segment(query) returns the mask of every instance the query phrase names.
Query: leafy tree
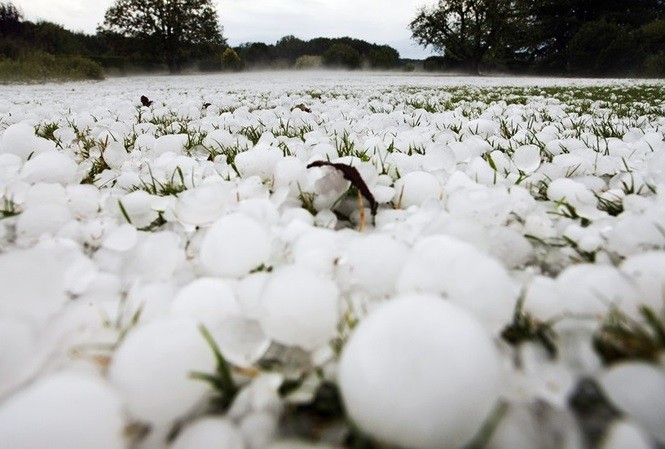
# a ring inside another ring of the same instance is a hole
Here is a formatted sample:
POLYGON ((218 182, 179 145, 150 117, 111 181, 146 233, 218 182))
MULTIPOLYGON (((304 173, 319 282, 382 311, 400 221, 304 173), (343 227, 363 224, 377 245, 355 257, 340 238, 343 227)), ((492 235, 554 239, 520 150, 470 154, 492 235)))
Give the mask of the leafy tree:
POLYGON ((0 36, 11 36, 17 34, 21 26, 21 23, 23 19, 23 14, 16 6, 11 3, 0 3, 0 36))
POLYGON ((259 42, 253 43, 245 43, 236 48, 235 49, 241 59, 246 67, 269 67, 274 57, 274 46, 259 42))
POLYGON ((304 55, 306 50, 305 42, 302 40, 292 35, 288 35, 280 39, 275 45, 275 58, 285 60, 289 66, 293 65, 298 57, 304 55))
POLYGON ((396 67, 399 65, 399 53, 390 46, 384 45, 369 51, 369 61, 372 68, 384 69, 388 69, 396 67))
POLYGON ((236 52, 232 48, 227 48, 223 53, 221 57, 221 66, 223 70, 228 71, 240 71, 242 68, 242 62, 240 58, 236 52))
POLYGON ((344 43, 335 43, 323 55, 323 61, 326 66, 351 69, 359 68, 361 63, 361 57, 359 52, 349 45, 344 43))
POLYGON ((150 46, 152 52, 160 57, 172 73, 178 73, 188 59, 208 53, 215 47, 221 48, 225 43, 213 0, 115 0, 114 4, 106 11, 104 23, 100 26, 100 31, 116 33, 126 37, 137 38, 150 46))
POLYGON ((514 18, 512 7, 514 2, 507 0, 439 0, 437 5, 433 7, 423 6, 410 24, 413 39, 423 46, 431 46, 437 51, 443 54, 448 58, 459 61, 464 64, 471 73, 478 73, 481 62, 485 56, 495 45, 499 45, 502 35, 514 18))

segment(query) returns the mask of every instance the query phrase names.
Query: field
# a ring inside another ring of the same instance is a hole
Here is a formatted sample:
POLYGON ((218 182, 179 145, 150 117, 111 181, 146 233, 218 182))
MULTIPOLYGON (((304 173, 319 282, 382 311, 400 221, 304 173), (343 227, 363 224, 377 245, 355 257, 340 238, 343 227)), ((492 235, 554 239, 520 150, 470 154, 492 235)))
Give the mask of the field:
POLYGON ((449 77, 420 75, 268 72, 218 76, 134 77, 92 82, 0 87, 0 448, 122 449, 293 448, 665 448, 665 85, 664 81, 449 77))

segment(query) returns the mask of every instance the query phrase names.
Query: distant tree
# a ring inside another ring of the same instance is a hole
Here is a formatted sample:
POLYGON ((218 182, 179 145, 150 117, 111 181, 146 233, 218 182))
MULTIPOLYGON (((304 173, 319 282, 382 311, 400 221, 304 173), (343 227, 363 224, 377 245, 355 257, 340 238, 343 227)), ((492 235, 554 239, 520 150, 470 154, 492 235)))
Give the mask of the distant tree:
POLYGON ((468 71, 472 73, 478 73, 482 61, 485 56, 494 46, 499 45, 503 33, 515 18, 512 8, 514 2, 507 0, 439 0, 436 6, 432 7, 423 6, 410 24, 413 39, 423 46, 430 46, 448 58, 459 61, 467 66, 468 71))
POLYGON ((326 66, 333 67, 351 69, 356 69, 360 67, 361 63, 361 56, 359 52, 349 45, 344 43, 335 43, 323 55, 323 61, 326 66))
POLYGON ((0 36, 11 36, 17 34, 20 28, 23 17, 22 13, 15 5, 10 2, 5 3, 0 3, 0 36))
POLYGON ((188 59, 207 54, 212 47, 222 47, 225 43, 213 0, 116 0, 106 13, 104 21, 99 30, 119 34, 126 37, 137 38, 149 44, 152 52, 158 55, 162 61, 166 63, 171 73, 178 73, 188 59))
POLYGON ((323 66, 322 57, 313 55, 304 55, 297 58, 294 67, 299 70, 306 70, 319 69, 323 66))
POLYGON ((399 53, 390 46, 384 45, 369 51, 369 60, 371 68, 380 69, 389 69, 397 67, 399 64, 399 53))
POLYGON ((306 47, 304 41, 292 35, 282 37, 275 45, 274 50, 276 59, 280 59, 286 61, 290 67, 293 65, 298 57, 306 54, 306 47))
POLYGON ((235 49, 241 59, 246 67, 270 67, 274 54, 274 46, 259 42, 254 43, 245 43, 236 48, 235 49))
POLYGON ((238 71, 242 69, 242 62, 240 58, 236 52, 232 48, 228 48, 222 53, 221 60, 221 64, 222 70, 229 71, 238 71))

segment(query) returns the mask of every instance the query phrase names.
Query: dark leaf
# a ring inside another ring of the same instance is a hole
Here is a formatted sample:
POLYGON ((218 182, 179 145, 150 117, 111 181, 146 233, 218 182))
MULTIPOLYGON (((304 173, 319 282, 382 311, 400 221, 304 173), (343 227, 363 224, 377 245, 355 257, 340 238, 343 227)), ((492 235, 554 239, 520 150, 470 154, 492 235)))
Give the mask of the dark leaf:
POLYGON ((373 195, 359 173, 357 169, 347 164, 341 163, 334 163, 326 161, 316 161, 309 164, 307 168, 327 166, 333 167, 342 173, 345 179, 351 182, 366 199, 370 203, 370 207, 372 215, 376 215, 378 204, 373 195))
POLYGON ((143 106, 148 107, 152 105, 153 103, 154 102, 150 100, 144 95, 142 95, 140 100, 141 100, 142 107, 143 106))

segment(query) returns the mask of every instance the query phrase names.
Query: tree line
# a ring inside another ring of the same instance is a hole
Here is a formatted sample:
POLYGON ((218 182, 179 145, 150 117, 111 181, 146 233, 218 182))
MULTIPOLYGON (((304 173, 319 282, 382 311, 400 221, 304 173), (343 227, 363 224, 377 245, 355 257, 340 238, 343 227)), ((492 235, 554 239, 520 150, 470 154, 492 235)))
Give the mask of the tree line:
POLYGON ((410 24, 414 40, 437 51, 441 55, 425 60, 425 68, 432 70, 459 70, 471 73, 498 71, 516 73, 588 76, 665 76, 665 0, 440 0, 435 5, 422 7, 410 24))

